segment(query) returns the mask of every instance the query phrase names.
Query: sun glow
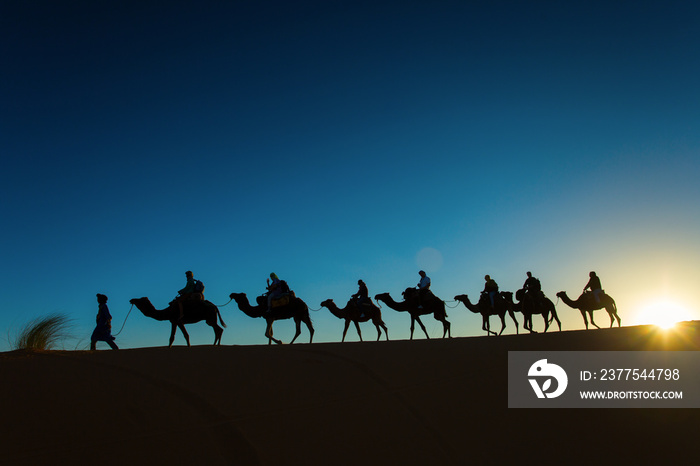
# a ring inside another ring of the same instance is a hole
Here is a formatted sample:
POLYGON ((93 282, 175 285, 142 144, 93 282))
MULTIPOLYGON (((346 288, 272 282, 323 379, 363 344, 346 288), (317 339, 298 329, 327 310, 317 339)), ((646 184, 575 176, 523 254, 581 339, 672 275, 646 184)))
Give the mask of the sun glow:
POLYGON ((637 315, 637 324, 652 324, 667 329, 672 328, 676 323, 689 320, 692 320, 692 316, 688 309, 676 302, 668 300, 659 300, 641 309, 637 315))

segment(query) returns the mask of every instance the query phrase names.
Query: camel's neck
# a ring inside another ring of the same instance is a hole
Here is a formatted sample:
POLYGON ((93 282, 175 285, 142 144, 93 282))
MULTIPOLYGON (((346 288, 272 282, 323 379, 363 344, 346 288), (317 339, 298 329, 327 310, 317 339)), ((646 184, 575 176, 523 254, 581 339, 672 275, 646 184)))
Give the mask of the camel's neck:
POLYGON ((481 311, 480 310, 477 305, 471 303, 468 297, 466 296, 460 296, 455 298, 460 301, 464 304, 467 309, 475 313, 479 313, 481 311))
POLYGON ((410 310, 404 301, 400 303, 395 301, 389 294, 385 296, 380 298, 388 307, 396 311, 403 312, 410 310))
POLYGON ((234 298, 240 310, 250 317, 256 318, 263 316, 263 309, 259 306, 254 307, 250 305, 248 298, 245 296, 241 296, 236 298, 234 298))
POLYGON ((564 291, 563 293, 559 295, 559 296, 564 303, 573 308, 578 308, 578 301, 572 301, 564 291))
POLYGON ((334 303, 330 303, 327 307, 332 314, 336 317, 340 319, 344 319, 346 317, 347 313, 347 305, 345 308, 341 309, 335 304, 334 303))
POLYGON ((147 317, 152 318, 156 320, 163 321, 170 320, 171 316, 169 312, 171 308, 169 307, 162 310, 157 310, 150 301, 144 301, 135 304, 138 309, 147 317))

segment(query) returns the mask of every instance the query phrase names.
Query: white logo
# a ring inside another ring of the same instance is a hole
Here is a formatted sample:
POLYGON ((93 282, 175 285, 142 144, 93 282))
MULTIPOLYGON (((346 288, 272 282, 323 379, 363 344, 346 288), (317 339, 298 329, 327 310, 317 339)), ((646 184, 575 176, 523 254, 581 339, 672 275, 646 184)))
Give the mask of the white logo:
POLYGON ((559 366, 555 364, 547 363, 547 359, 542 359, 535 362, 530 368, 528 372, 528 377, 535 377, 528 379, 538 398, 555 398, 561 395, 566 389, 568 382, 568 378, 566 372, 559 366), (557 384, 554 391, 549 392, 552 384, 552 379, 556 380, 557 384), (539 380, 543 381, 541 386, 539 380))

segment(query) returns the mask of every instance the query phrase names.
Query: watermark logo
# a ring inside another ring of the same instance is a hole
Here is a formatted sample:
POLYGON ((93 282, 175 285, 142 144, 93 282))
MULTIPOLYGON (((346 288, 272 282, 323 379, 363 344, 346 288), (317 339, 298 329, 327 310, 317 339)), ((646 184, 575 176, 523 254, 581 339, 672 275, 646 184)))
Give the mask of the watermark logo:
POLYGON ((560 366, 547 362, 547 359, 540 359, 531 366, 528 372, 529 381, 538 398, 555 398, 559 396, 565 391, 568 384, 568 378, 566 372, 560 366), (553 389, 552 380, 556 381, 556 385, 553 389))

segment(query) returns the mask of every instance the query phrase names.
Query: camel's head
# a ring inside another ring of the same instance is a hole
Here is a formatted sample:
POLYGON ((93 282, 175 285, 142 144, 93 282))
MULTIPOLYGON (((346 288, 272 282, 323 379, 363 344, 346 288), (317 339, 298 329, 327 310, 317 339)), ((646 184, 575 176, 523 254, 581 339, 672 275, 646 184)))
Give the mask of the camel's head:
POLYGON ((334 303, 332 299, 328 299, 324 301, 320 303, 320 305, 327 308, 331 305, 335 304, 334 303))
POLYGON ((131 305, 136 305, 137 307, 142 304, 149 303, 150 305, 150 302, 148 298, 147 297, 144 297, 140 298, 134 298, 129 301, 131 305))
POLYGON ((390 297, 389 293, 380 293, 375 296, 375 300, 378 301, 385 301, 389 299, 390 299, 390 297))
POLYGON ((239 300, 244 298, 246 297, 245 293, 232 293, 229 295, 230 299, 234 300, 238 302, 239 300))
POLYGON ((464 294, 466 295, 458 295, 453 298, 455 299, 453 300, 462 302, 469 301, 468 295, 464 294))
POLYGON ((565 291, 561 291, 557 293, 556 292, 556 296, 559 298, 561 298, 566 295, 566 292, 565 291))
POLYGON ((513 303, 513 293, 504 291, 505 292, 501 292, 501 295, 507 302, 512 303, 513 303))

